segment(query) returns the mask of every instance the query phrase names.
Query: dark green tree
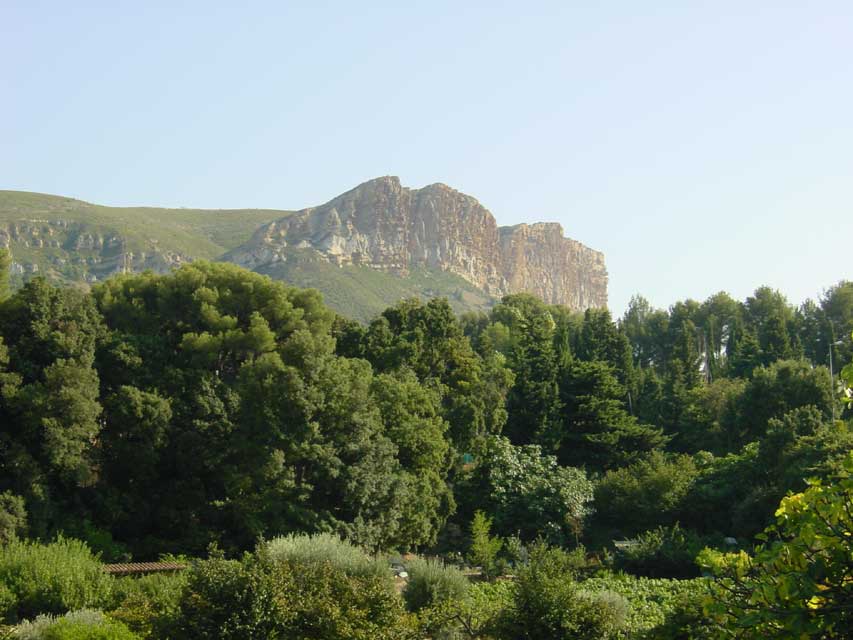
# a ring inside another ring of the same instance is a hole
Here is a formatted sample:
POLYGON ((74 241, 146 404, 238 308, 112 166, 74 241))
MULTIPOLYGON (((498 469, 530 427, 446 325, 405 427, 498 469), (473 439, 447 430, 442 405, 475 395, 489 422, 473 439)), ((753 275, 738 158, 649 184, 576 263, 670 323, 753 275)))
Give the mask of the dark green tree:
POLYGON ((561 373, 560 396, 562 404, 562 422, 558 427, 547 432, 543 439, 546 450, 555 452, 561 464, 573 466, 585 466, 597 470, 613 468, 627 463, 639 456, 663 445, 667 439, 658 428, 640 422, 625 410, 621 398, 624 391, 609 366, 599 361, 586 362, 575 360, 561 373))

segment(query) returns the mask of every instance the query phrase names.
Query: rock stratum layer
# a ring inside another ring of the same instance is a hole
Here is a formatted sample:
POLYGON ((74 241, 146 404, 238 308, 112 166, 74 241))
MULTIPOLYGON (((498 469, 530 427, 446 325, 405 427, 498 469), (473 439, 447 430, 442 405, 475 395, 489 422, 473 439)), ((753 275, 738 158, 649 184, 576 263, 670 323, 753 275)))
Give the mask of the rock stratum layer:
POLYGON ((363 266, 403 276, 418 268, 437 269, 457 275, 495 298, 512 293, 529 292, 552 304, 565 305, 576 310, 607 306, 607 274, 603 254, 565 236, 562 227, 556 223, 523 224, 499 228, 492 214, 474 198, 442 184, 434 184, 418 189, 404 188, 397 177, 384 177, 367 182, 321 206, 304 209, 259 227, 250 241, 227 253, 222 259, 256 270, 299 259, 300 250, 310 250, 331 264, 342 266, 363 266))

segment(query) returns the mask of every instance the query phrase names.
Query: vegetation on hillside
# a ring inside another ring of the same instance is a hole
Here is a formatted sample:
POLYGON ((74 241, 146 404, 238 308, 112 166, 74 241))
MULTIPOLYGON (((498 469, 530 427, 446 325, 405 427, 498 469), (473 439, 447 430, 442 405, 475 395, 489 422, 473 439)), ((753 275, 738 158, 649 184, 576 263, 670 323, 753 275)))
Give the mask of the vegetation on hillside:
POLYGON ((295 288, 228 264, 196 262, 167 275, 143 274, 114 277, 86 292, 34 278, 13 293, 0 287, 0 606, 16 637, 193 638, 595 638, 844 637, 850 627, 849 491, 853 435, 841 388, 853 378, 826 366, 853 360, 853 283, 841 282, 817 301, 793 307, 779 293, 763 287, 742 303, 722 294, 656 311, 638 297, 618 322, 602 309, 576 314, 525 295, 508 296, 488 311, 457 316, 447 300, 403 300, 364 324, 332 313, 316 291, 295 288), (186 554, 191 568, 183 574, 135 579, 107 578, 99 562, 155 558, 162 554, 186 554), (399 596, 386 555, 414 552, 442 558, 411 562, 410 582, 399 596), (456 564, 485 582, 465 584, 456 564))

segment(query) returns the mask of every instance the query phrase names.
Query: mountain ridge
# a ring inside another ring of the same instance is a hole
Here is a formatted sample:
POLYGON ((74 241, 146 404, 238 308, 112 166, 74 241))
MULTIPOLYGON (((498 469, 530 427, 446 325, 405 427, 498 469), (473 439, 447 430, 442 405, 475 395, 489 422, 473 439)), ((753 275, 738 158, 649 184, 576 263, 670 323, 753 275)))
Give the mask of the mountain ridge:
POLYGON ((72 198, 32 192, 0 191, 0 247, 9 247, 13 254, 13 282, 18 285, 37 274, 68 284, 93 284, 116 273, 149 269, 160 273, 195 259, 230 261, 296 285, 317 287, 338 311, 365 321, 403 296, 447 296, 457 311, 484 310, 505 294, 528 291, 550 303, 563 304, 577 310, 607 304, 607 274, 602 254, 566 236, 559 222, 525 223, 500 227, 491 213, 477 199, 438 181, 417 189, 403 186, 397 176, 382 176, 356 186, 325 203, 296 211, 281 209, 203 209, 140 207, 107 207, 72 198))
POLYGON ((412 268, 438 269, 461 277, 494 297, 529 290, 551 304, 562 304, 577 310, 607 306, 607 276, 603 254, 565 236, 560 223, 523 223, 507 227, 498 226, 493 215, 476 199, 439 182, 417 189, 402 186, 398 177, 386 176, 365 182, 322 205, 306 208, 260 227, 249 242, 227 253, 223 259, 254 269, 288 261, 290 249, 314 249, 336 266, 366 266, 406 277, 412 268))

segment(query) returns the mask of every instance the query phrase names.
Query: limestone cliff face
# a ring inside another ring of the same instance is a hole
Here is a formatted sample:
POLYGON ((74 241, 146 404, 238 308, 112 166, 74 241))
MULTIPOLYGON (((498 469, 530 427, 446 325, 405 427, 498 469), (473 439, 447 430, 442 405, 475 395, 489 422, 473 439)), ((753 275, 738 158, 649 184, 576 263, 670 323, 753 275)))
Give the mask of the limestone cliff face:
POLYGON ((145 250, 135 252, 128 250, 126 240, 114 232, 105 232, 84 223, 59 219, 54 220, 38 219, 22 219, 12 223, 0 223, 0 249, 10 249, 15 260, 11 266, 12 276, 25 276, 39 274, 65 281, 93 283, 115 274, 131 271, 153 270, 158 273, 166 273, 175 267, 189 261, 190 257, 171 250, 160 250, 153 241, 145 250))
POLYGON ((576 310, 607 305, 607 274, 602 254, 564 236, 560 224, 542 223, 500 228, 491 213, 475 199, 440 183, 418 189, 404 188, 397 177, 384 177, 367 182, 323 205, 302 210, 260 228, 249 242, 225 255, 225 259, 253 269, 295 258, 294 248, 312 250, 333 264, 365 266, 404 275, 412 268, 425 267, 440 269, 458 275, 495 297, 523 291, 533 293, 549 303, 566 305, 576 310))

